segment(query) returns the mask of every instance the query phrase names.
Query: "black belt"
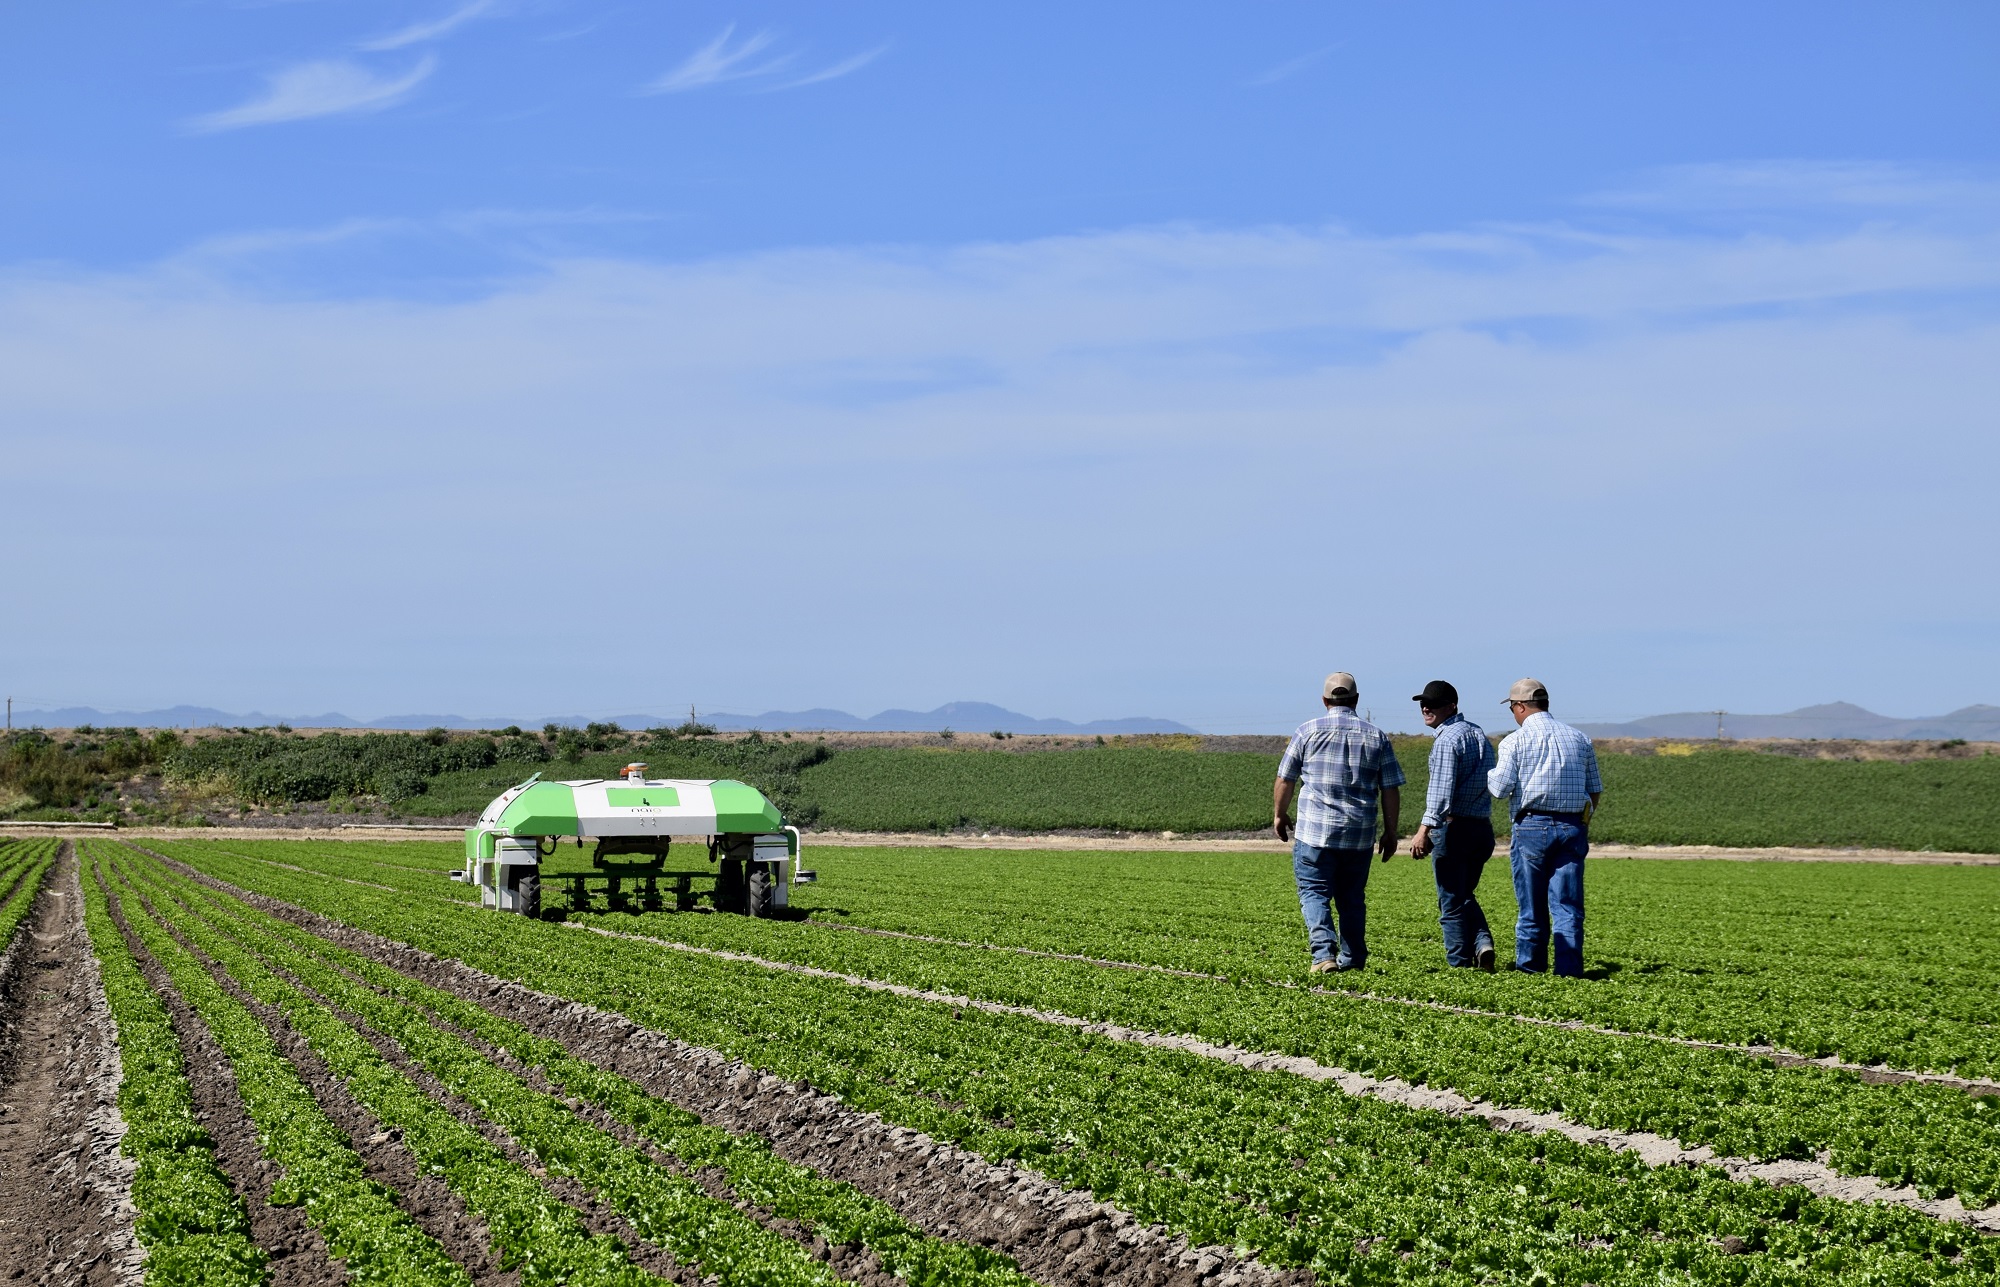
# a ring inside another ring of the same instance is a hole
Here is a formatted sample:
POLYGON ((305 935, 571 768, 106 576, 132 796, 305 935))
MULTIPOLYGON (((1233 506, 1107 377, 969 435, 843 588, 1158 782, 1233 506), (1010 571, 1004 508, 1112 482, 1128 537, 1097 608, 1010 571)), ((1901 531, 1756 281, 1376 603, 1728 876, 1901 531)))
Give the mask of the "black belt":
POLYGON ((1490 824, 1491 820, 1490 815, 1447 815, 1447 819, 1451 821, 1475 821, 1490 824))
POLYGON ((1567 812, 1561 812, 1535 808, 1522 809, 1518 816, 1540 816, 1549 818, 1554 820, 1581 824, 1584 815, 1581 811, 1567 812))

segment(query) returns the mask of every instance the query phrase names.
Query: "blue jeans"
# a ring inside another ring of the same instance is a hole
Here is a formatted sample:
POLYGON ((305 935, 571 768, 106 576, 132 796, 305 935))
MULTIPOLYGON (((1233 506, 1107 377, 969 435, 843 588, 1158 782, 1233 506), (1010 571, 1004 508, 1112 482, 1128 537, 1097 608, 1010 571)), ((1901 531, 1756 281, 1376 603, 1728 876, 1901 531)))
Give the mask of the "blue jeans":
POLYGON ((1335 958, 1343 967, 1358 967, 1365 963, 1365 892, 1373 850, 1324 848, 1295 840, 1293 852, 1295 878, 1313 960, 1335 958), (1338 915, 1338 934, 1330 906, 1338 915))
POLYGON ((1469 968, 1477 965, 1480 950, 1491 950, 1493 945, 1489 924, 1476 898, 1476 888, 1495 846, 1491 823, 1471 817, 1451 819, 1433 849, 1434 875, 1438 894, 1439 916, 1448 964, 1469 968))
POLYGON ((1516 930, 1516 966, 1522 971, 1541 972, 1548 970, 1551 938, 1554 944, 1554 973, 1560 976, 1581 977, 1584 918, 1583 873, 1588 846, 1587 833, 1579 823, 1530 813, 1515 820, 1511 850, 1511 865, 1519 913, 1516 930))

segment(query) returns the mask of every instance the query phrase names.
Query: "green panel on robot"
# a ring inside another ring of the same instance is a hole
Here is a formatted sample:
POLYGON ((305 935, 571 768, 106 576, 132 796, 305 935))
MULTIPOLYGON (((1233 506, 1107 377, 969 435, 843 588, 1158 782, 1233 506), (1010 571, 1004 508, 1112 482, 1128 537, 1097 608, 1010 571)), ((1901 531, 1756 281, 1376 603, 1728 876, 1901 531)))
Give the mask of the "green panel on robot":
POLYGON ((765 833, 778 831, 782 824, 782 818, 776 807, 754 788, 736 781, 720 780, 712 784, 717 833, 765 833))
POLYGON ((670 787, 607 787, 606 792, 607 805, 619 807, 678 807, 680 803, 678 791, 670 787))
POLYGON ((580 835, 580 829, 573 790, 564 784, 543 782, 530 786, 507 805, 499 820, 500 826, 516 835, 580 835))

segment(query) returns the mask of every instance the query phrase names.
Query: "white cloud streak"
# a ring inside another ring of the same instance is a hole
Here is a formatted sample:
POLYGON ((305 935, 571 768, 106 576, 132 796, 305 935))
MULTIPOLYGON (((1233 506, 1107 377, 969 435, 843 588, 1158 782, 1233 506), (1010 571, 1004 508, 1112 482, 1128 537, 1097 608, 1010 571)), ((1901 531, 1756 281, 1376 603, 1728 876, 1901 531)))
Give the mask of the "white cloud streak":
POLYGON ((814 73, 771 87, 769 92, 776 92, 839 79, 863 68, 886 52, 888 46, 882 46, 849 58, 814 73))
POLYGON ((679 65, 650 83, 645 92, 657 94, 684 92, 726 82, 772 74, 781 70, 791 62, 791 55, 782 55, 754 63, 750 62, 775 42, 775 36, 767 30, 753 33, 731 47, 735 24, 730 24, 710 43, 697 50, 679 65))
POLYGON ((382 110, 401 100, 432 74, 438 64, 435 56, 427 55, 401 76, 382 75, 351 61, 335 59, 306 62, 289 66, 267 76, 264 94, 236 107, 187 121, 187 129, 198 133, 219 132, 252 126, 382 110))
POLYGON ((1253 87, 1262 87, 1282 82, 1316 63, 1342 46, 1340 41, 1280 63, 1267 71, 1251 79, 1248 84, 1253 87))
POLYGON ((470 0, 457 9, 437 19, 413 24, 391 33, 362 43, 357 47, 365 51, 377 52, 388 51, 442 38, 469 22, 494 10, 496 0, 470 0))
POLYGON ((800 60, 796 51, 764 55, 777 41, 774 33, 763 29, 731 45, 735 27, 733 23, 707 44, 694 52, 680 64, 647 85, 643 92, 650 94, 681 93, 730 82, 762 82, 754 87, 762 92, 779 92, 839 79, 857 71, 879 58, 889 47, 885 45, 855 55, 810 73, 786 77, 800 60))

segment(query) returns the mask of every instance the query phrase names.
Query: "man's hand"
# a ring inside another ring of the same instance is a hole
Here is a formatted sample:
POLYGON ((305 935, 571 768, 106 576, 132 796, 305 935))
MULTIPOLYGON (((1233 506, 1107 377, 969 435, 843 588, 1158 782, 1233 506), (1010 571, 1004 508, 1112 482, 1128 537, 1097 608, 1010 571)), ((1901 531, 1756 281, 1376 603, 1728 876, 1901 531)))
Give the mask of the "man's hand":
POLYGON ((1410 852, 1413 859, 1421 859, 1429 855, 1432 849, 1431 829, 1428 824, 1420 824, 1413 838, 1410 852))
POLYGON ((1288 815, 1298 787, 1297 781, 1278 778, 1274 781, 1273 798, 1273 832, 1280 841, 1292 840, 1293 825, 1288 815))
POLYGON ((1398 844, 1398 838, 1394 830, 1385 829, 1378 846, 1382 860, 1386 861, 1395 854, 1398 844))

